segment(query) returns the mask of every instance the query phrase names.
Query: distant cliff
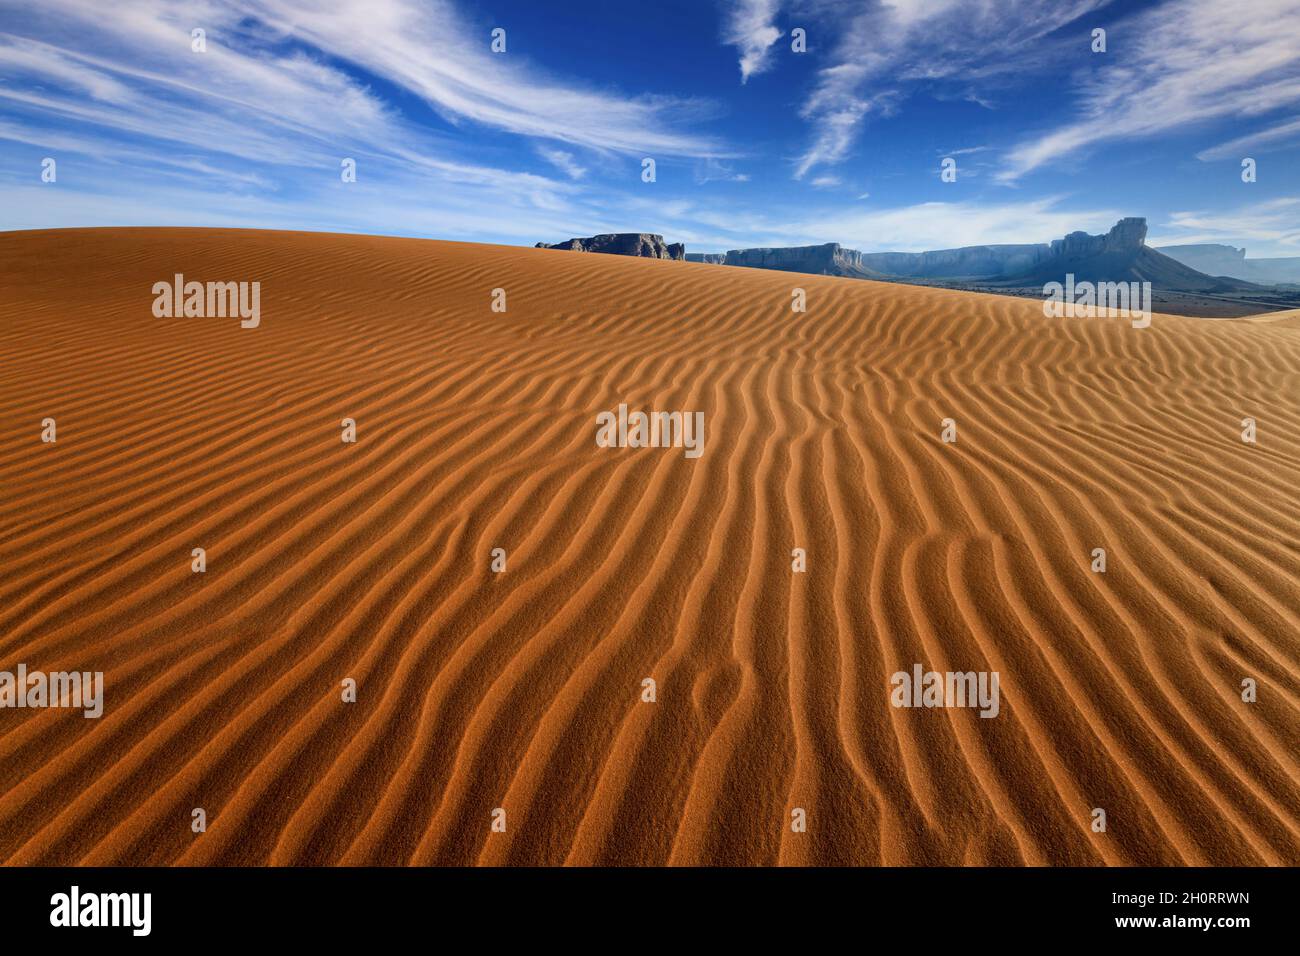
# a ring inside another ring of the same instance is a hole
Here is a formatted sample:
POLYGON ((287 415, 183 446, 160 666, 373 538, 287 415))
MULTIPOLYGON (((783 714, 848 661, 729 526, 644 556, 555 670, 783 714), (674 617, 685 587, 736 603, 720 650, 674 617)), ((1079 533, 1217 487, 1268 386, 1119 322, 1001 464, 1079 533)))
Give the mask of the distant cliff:
POLYGON ((675 260, 686 259, 684 243, 666 244, 662 235, 638 233, 621 233, 617 234, 603 234, 585 238, 573 238, 557 244, 536 243, 536 248, 559 249, 576 251, 675 260))
POLYGON ((1073 232, 1051 243, 1051 251, 1054 256, 1083 258, 1112 253, 1128 254, 1138 252, 1144 247, 1147 230, 1146 220, 1142 217, 1127 217, 1120 220, 1104 235, 1091 235, 1082 231, 1073 232))
MULTIPOLYGON (((837 243, 792 247, 768 247, 732 250, 722 254, 691 254, 688 261, 836 276, 890 280, 924 280, 940 284, 975 285, 993 288, 1024 288, 1062 281, 1071 273, 1077 282, 1119 282, 1150 281, 1155 289, 1170 291, 1228 293, 1258 289, 1255 281, 1300 282, 1300 259, 1244 260, 1269 265, 1270 275, 1292 277, 1265 279, 1262 272, 1204 271, 1146 246, 1147 224, 1144 217, 1125 217, 1105 233, 1096 236, 1079 230, 1049 243, 984 245, 915 253, 887 252, 865 254, 837 243)), ((1240 268, 1245 253, 1228 247, 1178 247, 1195 250, 1229 250, 1240 268)))
POLYGON ((836 276, 867 278, 880 278, 879 274, 864 266, 862 253, 857 250, 844 248, 838 243, 826 243, 821 245, 790 247, 766 247, 732 250, 724 254, 707 254, 686 257, 693 261, 744 267, 836 276))
POLYGON ((1150 282, 1156 290, 1224 293, 1256 288, 1250 283, 1235 279, 1205 274, 1144 245, 1148 227, 1144 218, 1130 217, 1121 220, 1104 235, 1090 235, 1084 232, 1074 232, 1051 243, 1051 255, 1026 271, 998 278, 989 284, 1016 287, 1035 286, 1054 281, 1062 283, 1067 275, 1073 275, 1076 282, 1150 282))
POLYGON ((1158 247, 1157 251, 1201 272, 1218 276, 1227 276, 1252 282, 1268 284, 1300 283, 1300 257, 1246 259, 1246 249, 1218 244, 1195 244, 1158 247))
POLYGON ((892 252, 864 254, 862 258, 864 265, 878 272, 892 276, 922 278, 983 277, 1004 275, 1024 271, 1051 256, 1051 248, 1047 243, 986 245, 913 253, 892 252))
POLYGON ((1023 275, 1045 265, 1053 269, 1066 260, 1080 260, 1105 253, 1136 254, 1143 246, 1146 233, 1146 219, 1132 217, 1121 220, 1106 234, 1094 236, 1079 230, 1050 243, 985 245, 915 253, 879 253, 864 255, 863 262, 869 267, 892 276, 944 279, 989 280, 1023 275))
POLYGON ((988 245, 914 253, 893 252, 865 253, 833 243, 814 246, 741 249, 718 254, 687 254, 688 261, 855 277, 876 278, 902 277, 917 278, 988 277, 1023 271, 1051 256, 1049 244, 988 245))

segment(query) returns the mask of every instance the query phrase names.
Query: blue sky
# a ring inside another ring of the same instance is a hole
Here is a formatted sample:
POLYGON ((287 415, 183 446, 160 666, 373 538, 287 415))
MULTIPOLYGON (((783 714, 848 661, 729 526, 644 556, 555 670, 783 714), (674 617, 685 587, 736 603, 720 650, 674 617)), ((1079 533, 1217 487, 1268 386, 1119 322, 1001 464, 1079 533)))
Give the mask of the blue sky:
POLYGON ((623 2, 328 0, 128 0, 109 6, 101 0, 0 1, 0 230, 93 225, 203 225, 360 232, 521 244, 613 231, 656 231, 694 251, 834 241, 869 251, 932 249, 987 242, 1041 242, 1075 229, 1101 232, 1123 215, 1147 216, 1151 243, 1228 242, 1255 256, 1300 255, 1300 0, 1105 2, 1101 0, 751 0, 623 2), (1257 182, 1242 183, 1240 163, 1247 155, 1258 162, 1257 182), (357 160, 357 182, 341 182, 340 161, 357 160), (957 182, 939 178, 944 156, 957 160, 957 182), (1106 29, 1106 53, 1091 52, 1093 28, 1106 29), (492 29, 505 29, 506 53, 490 51, 492 29), (40 181, 45 157, 57 161, 57 182, 40 181), (192 29, 206 30, 207 52, 191 50, 192 29), (645 156, 656 159, 656 182, 640 178, 645 156), (793 29, 806 30, 806 53, 791 50, 793 29))

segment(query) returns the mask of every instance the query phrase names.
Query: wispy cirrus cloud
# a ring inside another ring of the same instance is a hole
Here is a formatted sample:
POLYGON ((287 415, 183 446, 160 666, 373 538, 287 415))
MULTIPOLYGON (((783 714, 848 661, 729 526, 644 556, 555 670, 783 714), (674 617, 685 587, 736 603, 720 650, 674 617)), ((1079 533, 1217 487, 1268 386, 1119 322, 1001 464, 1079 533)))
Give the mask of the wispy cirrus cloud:
POLYGON ((543 146, 538 148, 539 155, 570 178, 574 180, 581 180, 586 174, 588 169, 578 164, 571 152, 543 146))
MULTIPOLYGON (((791 84, 781 103, 717 80, 718 15, 687 4, 672 14, 702 26, 690 40, 665 27, 665 53, 691 51, 681 70, 663 74, 659 56, 620 14, 592 20, 593 38, 612 53, 598 63, 575 63, 566 24, 529 16, 527 0, 505 0, 509 53, 490 53, 490 21, 463 0, 374 0, 363 7, 337 0, 133 0, 106 17, 100 0, 0 1, 0 228, 130 224, 242 225, 532 242, 591 232, 656 231, 709 248, 842 241, 867 249, 919 249, 1052 238, 1076 229, 1103 230, 1123 214, 1148 214, 1155 232, 1173 209, 1198 209, 1200 200, 1167 174, 1188 148, 1168 136, 1130 164, 1144 180, 1141 209, 1062 198, 1056 181, 1026 180, 1010 204, 1003 189, 980 190, 1000 161, 1010 183, 1066 153, 1076 154, 1074 196, 1108 195, 1105 180, 1088 174, 1085 152, 1119 130, 1136 140, 1165 101, 1180 130, 1208 103, 1206 141, 1195 144, 1206 161, 1294 143, 1295 120, 1278 112, 1299 82, 1291 37, 1297 0, 1258 0, 1277 22, 1216 12, 1205 0, 1167 0, 1150 11, 1167 19, 1166 50, 1147 50, 1131 35, 1147 13, 1129 14, 1094 0, 872 0, 856 8, 826 0, 762 0, 725 6, 744 80, 789 64, 816 71, 807 90, 791 84), (1024 96, 1015 129, 1042 128, 1008 145, 1002 116, 943 124, 962 98, 1003 105, 1082 53, 1092 77, 1071 88, 1069 75, 1055 75, 1051 91, 1075 90, 1065 109, 1046 95, 1024 96), (904 172, 946 141, 962 167, 960 202, 931 203, 933 184, 904 172), (840 169, 871 117, 900 111, 901 146, 875 142, 864 162, 840 169), (779 56, 781 30, 807 24, 816 52, 806 58, 779 56), (1088 29, 1101 21, 1111 30, 1111 53, 1088 58, 1088 29), (705 128, 699 88, 732 103, 705 128), (58 186, 38 181, 42 156, 58 156, 58 186), (634 76, 658 84, 673 97, 624 90, 634 76), (649 154, 660 163, 657 182, 642 180, 638 159, 649 154), (357 183, 339 182, 343 157, 357 160, 357 183), (801 95, 806 126, 790 122, 789 98, 801 95), (207 29, 207 53, 191 52, 190 30, 207 29), (789 196, 790 163, 809 187, 789 196)), ((1165 233, 1208 234, 1275 250, 1288 248, 1287 207, 1258 207, 1209 228, 1209 213, 1178 213, 1165 233)), ((1275 198, 1287 181, 1270 175, 1250 195, 1275 198)))
MULTIPOLYGON (((1083 82, 1077 119, 1026 140, 1011 151, 1000 179, 1008 183, 1072 153, 1109 142, 1147 138, 1228 116, 1243 123, 1300 104, 1300 0, 1258 0, 1243 8, 1213 0, 1173 0, 1113 26, 1109 43, 1114 63, 1083 82)), ((1202 159, 1225 158, 1243 143, 1289 136, 1297 131, 1294 121, 1199 153, 1202 159)))
POLYGON ((977 99, 975 87, 1030 69, 1033 61, 1049 64, 1052 56, 1044 39, 1085 14, 1106 5, 1110 0, 876 0, 833 29, 842 37, 831 53, 831 65, 820 70, 815 87, 804 103, 800 113, 812 129, 812 141, 795 163, 795 178, 802 178, 816 167, 838 164, 848 157, 869 115, 889 116, 915 89, 950 84, 962 88, 962 98, 977 99))
POLYGON ((752 76, 763 72, 769 68, 771 61, 772 47, 785 33, 777 28, 774 21, 780 6, 780 0, 736 0, 724 18, 723 40, 740 51, 739 67, 743 84, 752 76))
POLYGON ((1204 150, 1197 153, 1197 158, 1203 161, 1212 161, 1243 158, 1253 151, 1270 151, 1276 149, 1291 147, 1300 142, 1300 118, 1296 118, 1256 131, 1204 150))
MULTIPOLYGON (((465 237, 542 237, 594 221, 614 202, 587 186, 584 151, 612 170, 645 154, 668 160, 713 161, 730 153, 714 136, 692 132, 691 124, 706 109, 698 100, 625 94, 555 77, 518 54, 492 55, 489 28, 473 24, 446 1, 376 0, 361 5, 290 0, 135 0, 107 17, 99 0, 48 0, 36 5, 0 0, 0 140, 59 156, 59 187, 47 191, 6 190, 1 226, 117 224, 229 224, 231 210, 243 210, 247 225, 403 232, 405 223, 428 222, 430 234, 446 234, 458 223, 465 237), (357 161, 358 182, 339 191, 339 165, 344 157, 357 161), (206 30, 206 52, 191 49, 191 30, 206 30), (188 183, 191 199, 177 201, 188 183)), ((11 164, 0 164, 0 179, 17 175, 11 164)))
POLYGON ((468 120, 521 135, 544 137, 590 148, 630 153, 652 151, 685 156, 713 155, 725 151, 720 143, 709 136, 682 131, 668 119, 706 119, 712 108, 707 102, 664 96, 622 97, 557 80, 516 54, 495 55, 489 51, 489 29, 471 26, 447 0, 369 0, 364 4, 321 4, 316 0, 242 0, 231 7, 295 38, 348 61, 417 94, 450 121, 468 120))
POLYGON ((698 186, 713 182, 723 182, 744 183, 750 181, 750 175, 736 170, 729 164, 711 158, 707 158, 696 164, 693 177, 694 181, 698 186))
POLYGON ((1203 243, 1246 244, 1254 249, 1254 255, 1295 255, 1300 253, 1300 197, 1287 196, 1213 212, 1206 210, 1176 211, 1153 229, 1147 245, 1166 245, 1203 243))
POLYGON ((396 144, 415 141, 432 148, 436 136, 408 121, 368 85, 333 64, 343 61, 417 96, 452 125, 473 123, 510 133, 614 153, 691 157, 728 154, 718 139, 684 128, 711 109, 701 101, 650 95, 624 96, 557 79, 517 55, 492 55, 488 31, 466 22, 446 0, 372 0, 365 4, 323 4, 301 0, 135 0, 110 17, 97 0, 53 0, 30 6, 5 0, 7 30, 0 34, 0 92, 13 110, 26 110, 33 121, 55 117, 92 124, 104 132, 177 141, 240 157, 315 165, 321 143, 336 155, 341 144, 359 143, 376 153, 392 153, 396 144), (199 25, 207 31, 207 53, 191 52, 189 31, 199 25))
POLYGON ((919 251, 988 244, 1049 242, 1079 228, 1093 232, 1104 232, 1126 213, 1112 206, 1068 204, 1065 196, 1051 195, 1030 200, 1006 202, 927 202, 882 209, 847 207, 841 213, 821 216, 814 220, 790 222, 786 227, 810 239, 819 234, 865 251, 919 251))
POLYGON ((1081 205, 1060 194, 1033 199, 993 203, 976 201, 911 203, 886 208, 842 203, 833 211, 823 209, 813 212, 794 206, 763 211, 736 213, 721 211, 705 203, 685 201, 669 204, 642 204, 641 213, 652 216, 653 229, 686 241, 690 250, 717 252, 739 247, 804 245, 835 241, 868 252, 933 250, 994 243, 1046 243, 1078 229, 1103 233, 1126 213, 1122 209, 1102 204, 1081 205))

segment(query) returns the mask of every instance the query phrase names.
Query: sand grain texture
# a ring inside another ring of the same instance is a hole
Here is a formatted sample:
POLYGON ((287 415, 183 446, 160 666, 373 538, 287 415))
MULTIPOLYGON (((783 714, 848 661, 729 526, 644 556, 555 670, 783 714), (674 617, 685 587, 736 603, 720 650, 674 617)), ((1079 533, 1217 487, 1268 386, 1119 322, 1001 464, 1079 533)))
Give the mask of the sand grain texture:
POLYGON ((1300 318, 1211 322, 1160 316, 1144 331, 1122 320, 1046 319, 1034 301, 861 281, 501 246, 259 231, 123 229, 0 234, 0 668, 104 670, 107 712, 97 722, 68 711, 0 710, 0 859, 11 864, 1293 864, 1300 855, 1300 318), (617 407, 706 412, 705 454, 596 448, 594 416, 617 407), (1002 713, 889 707, 889 675, 918 663, 937 670, 998 670, 1002 713), (262 282, 262 327, 245 331, 234 318, 153 318, 151 285, 179 271, 189 279, 262 282), (1258 444, 1239 440, 1244 416, 1259 420, 1258 444), (191 548, 207 548, 208 572, 190 573, 191 548), (58 444, 40 443, 43 417, 58 420, 58 444), (1107 573, 1088 570, 1093 547, 1108 549, 1107 573), (790 312, 792 287, 807 289, 808 313, 790 312), (792 548, 808 549, 808 573, 791 573, 792 548), (342 678, 358 680, 359 702, 340 702, 342 678), (640 703, 642 678, 658 681, 658 703, 640 703), (508 550, 506 573, 489 573, 492 548, 508 550), (939 442, 944 417, 959 424, 957 445, 939 442), (1258 703, 1239 699, 1244 676, 1259 681, 1258 703), (807 809, 808 833, 790 832, 793 807, 807 809), (508 313, 489 311, 494 287, 507 289, 508 313), (358 421, 358 444, 339 441, 345 417, 358 421), (1092 807, 1107 810, 1107 833, 1090 832, 1092 807), (489 832, 494 807, 507 809, 507 833, 489 832), (190 832, 193 807, 207 810, 208 832, 190 832))

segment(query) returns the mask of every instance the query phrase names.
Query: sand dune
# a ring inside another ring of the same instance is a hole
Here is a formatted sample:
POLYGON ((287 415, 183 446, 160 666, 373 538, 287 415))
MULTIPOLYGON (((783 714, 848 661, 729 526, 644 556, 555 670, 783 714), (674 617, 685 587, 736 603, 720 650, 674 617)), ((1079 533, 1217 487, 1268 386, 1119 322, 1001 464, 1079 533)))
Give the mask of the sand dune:
POLYGON ((1143 331, 1120 319, 1044 319, 1039 302, 901 285, 501 246, 260 231, 120 229, 0 234, 0 666, 105 672, 104 717, 57 709, 0 709, 0 859, 12 864, 1300 864, 1300 320, 1208 322, 1160 315, 1143 331), (595 415, 618 407, 705 412, 704 455, 691 461, 678 449, 596 447, 595 415), (1001 713, 891 707, 890 675, 913 668, 1000 673, 1001 713), (221 317, 155 318, 151 286, 180 272, 194 280, 261 282, 261 326, 221 317), (791 313, 791 287, 807 290, 807 313, 791 313), (341 442, 341 419, 356 419, 357 443, 341 442), (957 443, 939 440, 943 418, 957 421, 957 443), (207 549, 207 572, 191 573, 194 547, 207 549), (1258 442, 1240 440, 1246 416, 1258 420, 1258 442), (43 418, 57 420, 57 443, 41 442, 43 418), (491 312, 492 289, 506 289, 507 312, 491 312), (792 572, 792 549, 807 549, 807 572, 792 572), (357 703, 340 700, 343 679, 356 679, 357 703), (1241 700, 1242 679, 1258 681, 1258 701, 1241 700), (1108 551, 1104 575, 1089 568, 1096 547, 1108 551), (508 552, 505 572, 490 570, 494 547, 508 552), (207 832, 191 831, 193 808, 206 811, 207 832), (641 702, 645 677, 657 681, 657 701, 641 702), (793 809, 806 810, 806 833, 791 830, 793 809), (491 831, 493 809, 506 810, 506 832, 491 831))

